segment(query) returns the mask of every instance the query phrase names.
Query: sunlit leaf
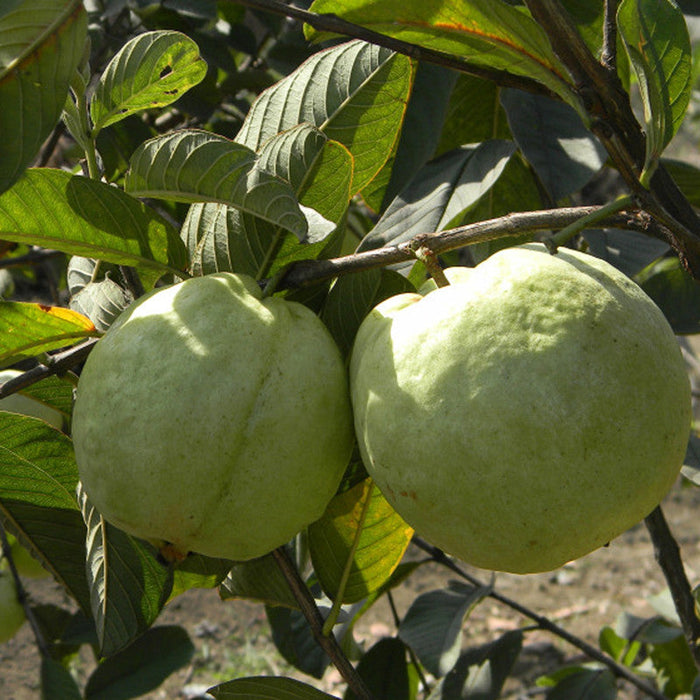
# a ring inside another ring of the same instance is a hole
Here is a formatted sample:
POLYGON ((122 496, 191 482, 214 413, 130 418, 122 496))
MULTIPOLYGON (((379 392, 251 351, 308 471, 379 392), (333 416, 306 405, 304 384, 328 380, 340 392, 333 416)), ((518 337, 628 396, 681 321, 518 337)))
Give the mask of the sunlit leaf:
POLYGON ((58 121, 66 101, 70 82, 84 51, 87 26, 87 15, 80 0, 17 0, 0 7, 0 135, 0 193, 14 183, 34 157, 58 121))
MULTIPOLYGON (((568 73, 554 53, 542 28, 526 13, 501 0, 424 0, 420 2, 407 2, 403 0, 385 0, 380 3, 369 0, 315 0, 310 9, 318 14, 331 13, 384 35, 460 57, 473 64, 504 71, 537 80, 568 101, 577 102, 568 73)), ((317 31, 306 25, 305 30, 308 38, 323 38, 317 31)))
POLYGON ((91 321, 79 313, 62 307, 48 306, 26 302, 18 302, 0 301, 0 365, 13 364, 20 360, 69 345, 78 340, 97 335, 95 327, 91 321))
POLYGON ((236 139, 256 151, 269 139, 279 133, 306 122, 320 129, 328 138, 344 145, 352 155, 354 162, 352 193, 364 189, 388 159, 400 128, 413 79, 413 68, 409 59, 382 48, 356 40, 315 54, 290 75, 262 93, 253 104, 236 139))
POLYGON ((144 285, 151 286, 166 272, 178 274, 185 268, 186 258, 184 247, 174 227, 152 209, 116 188, 103 183, 55 169, 39 168, 28 170, 12 188, 0 196, 0 239, 39 245, 69 253, 135 267, 139 269, 144 285))
POLYGON ((260 167, 255 153, 246 147, 210 132, 191 130, 183 130, 147 141, 133 155, 125 180, 125 190, 135 196, 160 198, 186 202, 217 202, 229 205, 293 232, 301 240, 307 233, 307 222, 289 184, 260 167))
POLYGON ((138 35, 125 44, 110 62, 100 78, 91 101, 90 108, 94 133, 138 111, 171 104, 190 88, 200 82, 206 73, 207 65, 200 56, 197 44, 186 35, 173 31, 153 31, 138 35))
POLYGON ((646 138, 646 168, 655 162, 677 131, 685 115, 691 92, 691 49, 687 26, 683 14, 676 4, 668 0, 623 0, 619 7, 617 17, 618 30, 621 36, 639 85, 644 111, 646 138))

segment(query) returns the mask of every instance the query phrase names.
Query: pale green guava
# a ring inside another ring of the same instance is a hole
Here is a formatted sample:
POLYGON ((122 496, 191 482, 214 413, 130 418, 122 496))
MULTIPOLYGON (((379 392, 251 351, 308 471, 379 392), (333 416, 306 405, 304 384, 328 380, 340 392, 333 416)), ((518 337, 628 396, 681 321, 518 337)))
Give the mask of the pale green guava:
POLYGON ((337 488, 353 448, 353 432, 346 371, 338 349, 324 325, 306 306, 276 298, 263 298, 253 278, 229 273, 218 273, 196 278, 147 294, 122 313, 90 354, 79 381, 73 419, 73 438, 80 479, 91 501, 107 521, 140 538, 170 543, 168 551, 183 554, 190 551, 240 561, 260 556, 287 542, 301 529, 321 516, 337 488))
MULTIPOLYGON (((457 266, 444 269, 443 271, 447 279, 450 284, 458 284, 465 280, 470 274, 473 268, 457 266)), ((421 296, 425 296, 438 288, 437 284, 434 279, 431 278, 427 280, 419 287, 418 292, 421 296)))
POLYGON ((0 565, 0 644, 6 642, 15 635, 26 619, 25 612, 17 597, 17 592, 15 582, 10 570, 5 564, 0 565))
MULTIPOLYGON (((7 411, 34 417, 39 418, 56 428, 61 429, 63 424, 63 417, 61 412, 27 395, 19 393, 14 393, 0 400, 0 411, 7 411)), ((20 371, 12 369, 0 370, 0 385, 22 373, 20 371)))
POLYGON ((376 306, 360 327, 351 358, 350 382, 357 437, 366 468, 395 509, 417 532, 448 552, 477 567, 521 573, 550 570, 600 547, 645 517, 657 505, 676 479, 684 458, 691 420, 690 384, 676 339, 660 310, 633 282, 602 260, 563 248, 554 256, 538 243, 499 251, 472 270, 465 280, 423 296, 403 293, 376 306))

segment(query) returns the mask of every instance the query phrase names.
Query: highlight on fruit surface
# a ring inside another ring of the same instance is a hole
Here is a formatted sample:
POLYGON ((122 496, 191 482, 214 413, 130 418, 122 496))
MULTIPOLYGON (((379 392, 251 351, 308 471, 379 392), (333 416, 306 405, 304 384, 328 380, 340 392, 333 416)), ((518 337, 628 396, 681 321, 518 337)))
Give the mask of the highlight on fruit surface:
POLYGON ((345 367, 332 337, 315 314, 300 304, 273 297, 263 299, 256 281, 244 275, 218 273, 196 278, 147 294, 122 313, 90 354, 79 381, 73 421, 73 437, 80 479, 91 501, 106 520, 139 538, 167 542, 170 554, 193 552, 240 561, 261 556, 290 540, 300 530, 320 516, 337 489, 353 447, 352 420, 345 367))
POLYGON ((552 256, 541 244, 528 244, 497 252, 456 283, 421 295, 404 293, 379 304, 361 324, 351 357, 350 378, 357 439, 367 470, 398 513, 424 537, 464 561, 483 568, 521 573, 552 570, 605 544, 649 514, 674 483, 683 461, 691 423, 690 388, 686 368, 673 332, 660 310, 632 281, 603 260, 565 248, 552 256))

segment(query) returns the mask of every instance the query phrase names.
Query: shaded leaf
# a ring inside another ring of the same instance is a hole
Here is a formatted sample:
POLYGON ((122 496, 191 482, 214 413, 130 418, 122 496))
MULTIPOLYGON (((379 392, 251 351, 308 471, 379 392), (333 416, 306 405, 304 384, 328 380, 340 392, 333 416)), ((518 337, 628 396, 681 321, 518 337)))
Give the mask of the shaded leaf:
MULTIPOLYGON (((73 389, 78 377, 72 373, 67 376, 50 376, 23 389, 18 393, 27 397, 63 414, 65 420, 69 420, 72 413, 73 395, 73 389)), ((0 402, 0 411, 3 406, 0 402)), ((0 379, 2 379, 2 373, 0 373, 0 379)))
POLYGON ((101 655, 110 656, 124 649, 149 628, 158 616, 170 593, 173 577, 172 569, 158 562, 156 549, 151 545, 127 534, 106 522, 90 503, 88 496, 81 486, 78 497, 87 529, 86 540, 86 569, 91 598, 91 607, 96 626, 101 655))
POLYGON ((165 106, 175 101, 185 92, 204 78, 207 70, 206 64, 199 54, 199 48, 193 40, 183 34, 173 31, 154 31, 141 34, 128 41, 110 62, 100 77, 90 104, 90 112, 93 123, 93 134, 104 128, 132 114, 146 109, 165 106))
POLYGON ((256 151, 269 139, 279 133, 306 122, 320 129, 328 138, 344 145, 354 158, 352 193, 362 190, 373 178, 388 159, 401 126, 413 79, 413 68, 409 59, 386 49, 359 41, 352 41, 315 54, 290 75, 263 92, 253 104, 236 139, 256 151))
POLYGON ((246 599, 264 603, 268 605, 280 605, 290 608, 298 609, 298 604, 290 589, 273 556, 269 554, 262 557, 233 565, 228 574, 221 584, 220 593, 222 599, 246 599))
POLYGON ((543 184, 552 197, 556 201, 582 188, 604 164, 607 154, 602 145, 584 125, 578 114, 567 104, 514 89, 501 90, 501 102, 506 112, 511 133, 525 157, 535 170, 543 184))
POLYGON ((428 700, 450 700, 458 698, 462 700, 499 700, 505 682, 510 674, 522 648, 523 634, 520 630, 512 630, 493 642, 477 647, 468 649, 461 654, 453 669, 444 677, 430 696, 428 700))
POLYGON ((58 121, 67 98, 70 82, 83 54, 87 28, 87 15, 80 0, 47 0, 38 4, 33 0, 18 0, 0 9, 0 135, 0 192, 5 191, 17 180, 36 154, 58 121))
POLYGON ((178 563, 174 571, 174 577, 170 600, 192 588, 213 588, 219 586, 226 576, 232 565, 230 561, 222 559, 208 557, 197 553, 190 553, 183 561, 178 563))
POLYGON ((61 663, 43 654, 41 660, 41 696, 42 700, 52 700, 56 698, 61 698, 61 700, 81 700, 83 696, 76 682, 68 669, 64 667, 61 663))
POLYGON ((618 8, 617 19, 618 29, 637 79, 643 104, 646 136, 646 168, 655 163, 678 129, 685 115, 691 92, 691 49, 687 26, 681 10, 671 0, 623 0, 618 8))
POLYGON ((184 247, 172 225, 150 208, 116 188, 103 183, 55 169, 38 168, 28 170, 12 188, 0 196, 0 238, 7 240, 54 248, 71 254, 94 258, 138 268, 145 285, 150 286, 167 271, 178 275, 185 269, 186 257, 184 247))
POLYGON ((0 365, 13 364, 20 360, 69 345, 76 340, 96 336, 97 332, 92 322, 80 313, 64 308, 24 302, 14 302, 0 301, 0 365))
POLYGON ((132 156, 130 168, 125 177, 125 190, 136 196, 160 198, 186 202, 201 202, 206 201, 224 203, 293 232, 301 241, 307 233, 307 223, 290 185, 260 167, 254 152, 244 146, 209 132, 193 130, 182 130, 146 141, 132 156))
POLYGON ((450 152, 428 163, 390 205, 375 227, 362 241, 359 249, 364 250, 402 243, 409 240, 418 234, 443 230, 458 216, 478 201, 496 182, 515 151, 514 142, 493 140, 474 146, 465 146, 450 152))
MULTIPOLYGON (((397 638, 383 638, 375 644, 362 657, 357 667, 357 672, 364 681, 372 696, 384 700, 410 700, 412 696, 407 662, 406 658, 407 650, 403 642, 397 638)), ((350 688, 344 695, 344 700, 356 700, 357 696, 350 688)))
POLYGON ((219 700, 278 700, 283 697, 287 700, 336 700, 333 696, 329 695, 295 679, 283 677, 250 677, 248 678, 239 678, 210 688, 207 692, 219 700))
POLYGON ((163 626, 149 629, 129 647, 112 657, 103 661, 95 670, 89 678, 85 688, 85 700, 125 700, 140 696, 158 687, 170 674, 189 663, 194 655, 195 649, 185 629, 178 626, 163 626))
POLYGON ((700 207, 700 168, 690 163, 684 161, 662 158, 662 164, 672 177, 685 197, 696 207, 700 207))
POLYGON ((491 592, 491 587, 478 587, 451 581, 449 587, 422 594, 414 600, 399 627, 399 636, 416 654, 428 671, 438 678, 445 675, 455 664, 459 656, 461 644, 461 632, 464 619, 479 602, 491 592))
POLYGON ((360 601, 385 583, 399 564, 413 535, 413 531, 392 508, 370 478, 332 499, 323 516, 308 528, 309 547, 314 569, 324 591, 334 600, 342 593, 342 603, 354 603, 360 601))
POLYGON ((85 528, 75 497, 78 474, 70 439, 41 420, 11 413, 0 413, 0 443, 4 447, 0 452, 0 516, 4 524, 63 585, 86 611, 90 609, 90 598, 84 572, 85 550, 85 528))
POLYGON ((614 700, 617 696, 616 678, 608 669, 582 669, 566 676, 553 687, 547 694, 547 700, 614 700))
POLYGON ((631 231, 612 229, 588 229, 583 231, 582 235, 589 247, 590 253, 608 262, 630 277, 635 276, 670 250, 670 246, 666 242, 631 231))
POLYGON ((663 312, 676 334, 694 334, 700 332, 700 286, 682 266, 679 260, 675 258, 665 258, 651 265, 637 275, 637 281, 643 289, 663 312))
MULTIPOLYGON (((315 0, 310 9, 318 13, 332 13, 346 20, 400 40, 460 57, 473 64, 506 71, 513 74, 535 79, 568 101, 578 104, 566 70, 554 53, 544 31, 528 14, 501 0, 428 0, 418 3, 401 0, 385 0, 380 3, 369 0, 315 0)), ((325 37, 307 25, 305 31, 308 38, 316 39, 325 37)))

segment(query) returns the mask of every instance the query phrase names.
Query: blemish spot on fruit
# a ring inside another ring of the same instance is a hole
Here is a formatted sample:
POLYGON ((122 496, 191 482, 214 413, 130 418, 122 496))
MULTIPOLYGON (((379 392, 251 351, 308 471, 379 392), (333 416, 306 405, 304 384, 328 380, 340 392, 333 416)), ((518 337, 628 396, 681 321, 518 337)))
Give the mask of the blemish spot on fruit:
POLYGON ((401 491, 400 494, 403 497, 407 497, 413 499, 411 500, 415 500, 417 499, 417 495, 415 491, 413 490, 409 490, 411 491, 401 491))
POLYGON ((173 543, 164 543, 159 549, 159 554, 165 562, 169 564, 180 563, 187 557, 188 553, 180 551, 173 543))

